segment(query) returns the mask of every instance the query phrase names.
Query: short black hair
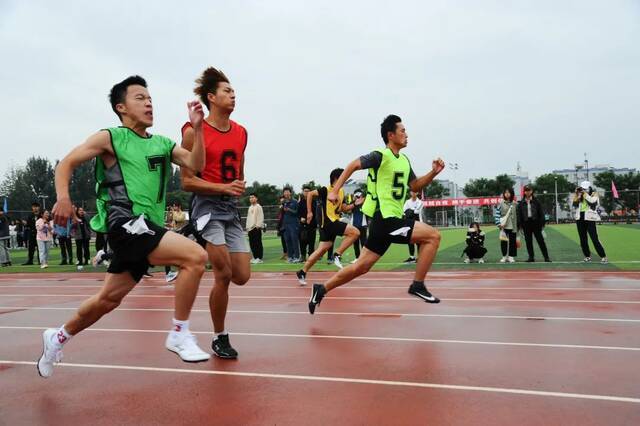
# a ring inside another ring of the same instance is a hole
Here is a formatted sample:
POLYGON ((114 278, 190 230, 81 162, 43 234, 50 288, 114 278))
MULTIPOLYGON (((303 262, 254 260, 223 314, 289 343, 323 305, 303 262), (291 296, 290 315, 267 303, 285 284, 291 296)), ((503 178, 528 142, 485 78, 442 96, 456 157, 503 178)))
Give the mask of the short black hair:
POLYGON ((249 195, 249 196, 253 196, 257 198, 258 198, 255 192, 251 192, 249 195))
POLYGON ((283 194, 284 192, 284 191, 288 191, 292 193, 293 193, 293 192, 292 188, 287 186, 288 187, 284 187, 283 190, 283 194))
POLYGON ((121 119, 121 114, 117 111, 116 106, 118 104, 124 103, 128 87, 132 85, 139 85, 143 87, 147 88, 147 84, 145 79, 138 75, 134 75, 129 77, 113 86, 109 94, 109 99, 112 109, 117 116, 121 119))
POLYGON ((30 205, 33 207, 40 207, 40 204, 38 202, 34 202, 30 205))
POLYGON ((330 184, 333 184, 340 176, 344 170, 345 169, 339 168, 335 168, 337 169, 333 169, 330 174, 330 184))
POLYGON ((392 133, 396 131, 397 123, 403 122, 400 117, 392 114, 386 117, 381 124, 381 135, 383 140, 385 144, 388 144, 388 133, 392 131, 392 133))

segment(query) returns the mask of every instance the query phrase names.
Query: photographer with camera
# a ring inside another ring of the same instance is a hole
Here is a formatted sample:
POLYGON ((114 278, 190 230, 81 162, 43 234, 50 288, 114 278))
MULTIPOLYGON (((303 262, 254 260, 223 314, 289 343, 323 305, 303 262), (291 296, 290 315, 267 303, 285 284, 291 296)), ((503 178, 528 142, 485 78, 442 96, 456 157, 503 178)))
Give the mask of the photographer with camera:
POLYGON ((596 222, 600 221, 600 217, 596 210, 599 203, 599 197, 597 191, 594 190, 589 181, 583 181, 580 186, 576 188, 573 200, 573 206, 576 208, 575 213, 575 218, 580 241, 581 248, 585 257, 584 262, 591 262, 591 254, 588 242, 588 236, 590 237, 596 251, 601 258, 603 264, 609 263, 605 251, 599 240, 596 227, 596 222))

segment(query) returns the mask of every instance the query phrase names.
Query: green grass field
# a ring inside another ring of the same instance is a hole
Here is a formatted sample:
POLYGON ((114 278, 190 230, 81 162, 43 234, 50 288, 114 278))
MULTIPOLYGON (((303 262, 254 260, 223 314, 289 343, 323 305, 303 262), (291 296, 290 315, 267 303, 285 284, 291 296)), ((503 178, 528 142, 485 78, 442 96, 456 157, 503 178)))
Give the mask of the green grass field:
MULTIPOLYGON (((525 246, 518 250, 517 264, 501 264, 497 262, 501 257, 496 227, 485 227, 487 253, 485 265, 475 264, 466 265, 462 263, 461 253, 465 246, 466 229, 441 229, 442 241, 433 270, 486 270, 505 269, 568 270, 640 270, 640 225, 602 225, 598 227, 600 238, 610 260, 610 264, 602 266, 594 252, 594 261, 589 264, 581 263, 583 256, 580 249, 577 232, 574 223, 565 225, 551 225, 546 228, 547 242, 553 263, 538 262, 534 264, 524 262, 527 257, 525 246)), ((274 234, 268 233, 263 239, 265 250, 265 263, 253 266, 253 270, 267 272, 296 271, 301 265, 292 265, 280 260, 281 252, 280 240, 274 234)), ((26 250, 11 251, 13 266, 0 269, 0 273, 29 272, 67 272, 76 271, 75 266, 59 266, 61 257, 59 249, 53 248, 49 262, 50 268, 42 270, 37 266, 20 266, 26 259, 26 250)), ((393 245, 376 266, 375 270, 412 270, 414 265, 400 263, 409 256, 407 246, 393 245)), ((325 258, 315 266, 313 270, 335 270, 334 265, 328 265, 325 258)), ((344 255, 345 262, 350 262, 355 257, 351 247, 344 255)), ((533 242, 538 260, 542 260, 537 244, 533 242)), ((96 271, 90 266, 85 267, 85 271, 96 271)), ((163 270, 157 267, 156 271, 163 270)))

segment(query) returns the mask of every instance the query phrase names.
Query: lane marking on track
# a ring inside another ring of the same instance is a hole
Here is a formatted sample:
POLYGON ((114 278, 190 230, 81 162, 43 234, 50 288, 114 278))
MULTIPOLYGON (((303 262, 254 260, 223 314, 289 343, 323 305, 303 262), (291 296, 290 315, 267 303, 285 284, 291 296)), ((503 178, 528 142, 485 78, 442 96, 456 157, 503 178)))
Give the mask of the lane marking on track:
MULTIPOLYGON (((501 320, 505 319, 526 320, 576 321, 618 322, 625 323, 640 323, 640 319, 615 318, 577 317, 549 317, 532 315, 528 316, 504 315, 440 314, 402 313, 362 312, 328 312, 316 311, 314 315, 341 316, 378 317, 389 317, 398 318, 402 317, 411 318, 441 318, 464 319, 472 318, 475 319, 496 319, 501 320)), ((310 316, 309 311, 280 311, 258 310, 239 310, 229 309, 227 313, 256 315, 257 314, 274 315, 303 315, 310 316)), ((33 310, 76 311, 79 307, 58 307, 12 306, 6 307, 0 306, 0 310, 33 310)), ((118 307, 115 311, 140 312, 174 312, 174 309, 166 308, 128 308, 118 307)), ((209 309, 192 309, 191 313, 203 313, 210 314, 209 309)))
MULTIPOLYGON (((624 291, 631 292, 636 291, 640 292, 640 287, 636 288, 600 288, 578 287, 479 287, 457 287, 430 285, 429 289, 448 290, 494 290, 501 291, 505 290, 540 291, 624 291)), ((102 285, 4 285, 0 285, 0 289, 5 288, 13 288, 17 289, 30 288, 62 288, 66 289, 81 288, 102 288, 102 285)), ((280 286, 250 286, 244 285, 242 286, 234 286, 232 291, 242 291, 262 289, 304 290, 308 291, 308 287, 298 285, 280 286)), ((352 286, 347 285, 340 287, 340 291, 347 290, 360 289, 369 290, 382 289, 386 290, 399 289, 406 289, 408 286, 377 286, 373 285, 365 286, 352 286)), ((137 287, 133 292, 148 289, 160 289, 165 290, 174 288, 174 285, 145 285, 137 287)), ((210 289, 214 286, 206 286, 200 285, 198 289, 210 289)))
MULTIPOLYGON (((293 334, 281 333, 257 333, 233 332, 233 336, 265 337, 307 339, 325 339, 371 341, 421 343, 456 344, 504 346, 545 348, 582 349, 598 350, 621 351, 640 351, 640 347, 601 346, 597 345, 557 344, 518 342, 484 341, 445 339, 408 338, 388 337, 364 336, 326 335, 293 334)), ((120 333, 124 332, 135 333, 161 333, 166 334, 168 330, 136 329, 108 328, 89 328, 83 331, 102 332, 115 332, 120 333)), ((34 330, 43 331, 49 327, 21 326, 0 326, 0 329, 11 330, 34 330)), ((189 331, 194 334, 211 335, 211 331, 189 331)))
MULTIPOLYGON (((120 365, 66 363, 60 363, 57 367, 66 368, 93 369, 152 372, 211 375, 272 379, 357 384, 403 387, 439 389, 496 393, 548 397, 567 398, 640 404, 640 398, 618 396, 572 393, 523 389, 458 385, 434 383, 399 381, 377 380, 339 377, 265 373, 233 371, 203 370, 180 368, 167 368, 120 365)), ((9 365, 21 365, 34 367, 36 363, 31 361, 0 360, 0 364, 9 365)))
MULTIPOLYGON (((640 301, 618 300, 596 300, 530 299, 490 298, 440 298, 444 302, 448 301, 465 302, 507 302, 530 303, 574 303, 597 304, 640 304, 640 301)), ((396 301, 410 301, 415 302, 415 299, 408 297, 357 297, 331 296, 330 300, 360 300, 387 301, 391 300, 396 301)), ((230 299, 282 300, 307 300, 310 298, 303 296, 242 296, 230 295, 230 299)), ((0 297, 83 297, 87 298, 95 295, 93 294, 0 294, 0 297)), ((174 295, 152 295, 130 294, 126 298, 174 298, 174 295)), ((200 295, 195 297, 209 300, 209 296, 200 295)))

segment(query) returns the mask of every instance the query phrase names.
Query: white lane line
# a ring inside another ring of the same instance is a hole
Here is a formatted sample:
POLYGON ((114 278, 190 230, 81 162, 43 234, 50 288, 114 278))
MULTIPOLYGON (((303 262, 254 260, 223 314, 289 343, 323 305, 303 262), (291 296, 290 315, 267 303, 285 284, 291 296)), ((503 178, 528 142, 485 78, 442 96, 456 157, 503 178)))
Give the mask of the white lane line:
MULTIPOLYGON (((448 314, 395 313, 359 312, 326 312, 316 311, 314 315, 327 316, 348 316, 371 317, 390 317, 394 318, 405 317, 427 318, 482 319, 495 319, 502 320, 506 319, 525 320, 577 321, 615 322, 628 323, 640 323, 640 319, 583 317, 549 317, 530 315, 532 316, 498 315, 476 315, 468 314, 464 315, 448 314)), ((255 314, 274 315, 310 315, 308 311, 280 311, 258 310, 239 310, 229 309, 228 313, 257 315, 255 314)), ((22 306, 18 307, 4 307, 0 306, 0 310, 19 311, 34 310, 75 311, 78 307, 26 307, 22 306)), ((118 307, 115 311, 142 312, 174 312, 174 310, 169 308, 128 308, 118 307)), ((209 309, 192 309, 191 313, 203 313, 210 314, 209 309)))
MULTIPOLYGON (((640 292, 640 287, 636 288, 599 288, 577 287, 478 287, 456 287, 430 285, 429 289, 448 290, 492 290, 501 291, 505 290, 524 291, 622 291, 631 292, 635 291, 640 292)), ((14 288, 18 289, 29 288, 62 288, 67 289, 80 288, 102 288, 102 285, 1 285, 0 288, 14 288)), ((308 287, 300 286, 296 280, 296 285, 280 286, 236 286, 231 288, 237 291, 243 291, 261 289, 308 290, 308 287)), ((340 287, 340 290, 347 290, 362 289, 369 290, 382 289, 386 290, 401 289, 406 289, 408 286, 377 286, 373 285, 365 286, 352 286, 347 285, 340 287)), ((160 289, 165 290, 174 288, 174 285, 145 285, 137 287, 134 291, 140 291, 146 289, 160 289)), ((199 289, 210 289, 214 286, 208 286, 200 285, 199 289)))
MULTIPOLYGON (((492 298, 440 298, 444 302, 448 301, 471 302, 498 302, 553 303, 571 303, 602 304, 640 304, 640 301, 616 300, 596 300, 530 299, 492 298)), ((355 297, 331 296, 330 299, 335 300, 351 300, 398 301, 409 301, 414 302, 415 300, 409 296, 405 297, 355 297)), ((228 298, 235 299, 277 300, 308 300, 308 296, 238 296, 232 295, 228 298)), ((90 297, 94 294, 0 294, 0 297, 90 297)), ((174 298, 174 295, 152 295, 130 294, 126 298, 174 298)), ((200 295, 195 297, 209 300, 209 296, 200 295)))
MULTIPOLYGON (((212 375, 274 379, 323 382, 359 384, 404 387, 440 389, 510 394, 547 397, 567 398, 593 400, 613 402, 640 403, 640 398, 617 396, 558 392, 511 388, 472 386, 419 382, 394 381, 324 376, 317 376, 248 372, 208 370, 199 370, 183 368, 168 368, 122 365, 62 363, 57 367, 68 368, 77 368, 132 371, 212 375)), ((31 361, 0 360, 0 364, 11 365, 22 365, 34 367, 36 363, 31 361)))
MULTIPOLYGON (((601 346, 597 345, 555 344, 520 342, 482 341, 445 339, 405 338, 392 337, 327 335, 293 334, 279 333, 255 333, 233 332, 233 336, 268 337, 283 338, 316 339, 356 340, 365 341, 424 343, 455 344, 504 346, 527 347, 550 348, 585 349, 619 351, 640 351, 640 347, 601 346)), ((167 330, 135 329, 109 328, 92 328, 85 329, 85 331, 102 332, 119 332, 140 333, 167 333, 167 330)), ((21 326, 0 326, 0 329, 15 330, 44 330, 49 327, 21 326)), ((190 332, 195 334, 212 335, 211 331, 196 331, 190 330, 190 332)))

